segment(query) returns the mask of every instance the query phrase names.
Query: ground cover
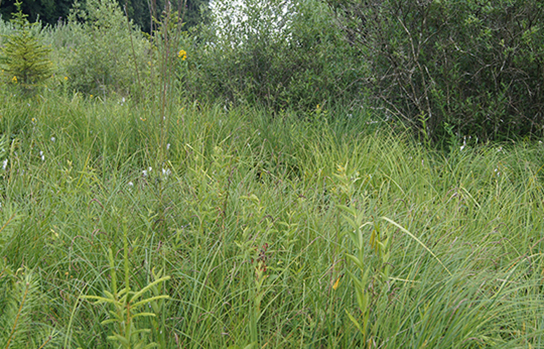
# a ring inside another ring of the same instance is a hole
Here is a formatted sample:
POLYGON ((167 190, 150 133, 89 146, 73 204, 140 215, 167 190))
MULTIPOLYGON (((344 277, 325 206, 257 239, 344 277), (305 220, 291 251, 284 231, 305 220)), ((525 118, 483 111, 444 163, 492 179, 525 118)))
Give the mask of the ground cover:
POLYGON ((272 116, 260 110, 183 102, 169 103, 164 114, 168 131, 164 133, 156 105, 119 98, 103 98, 47 92, 28 98, 19 98, 3 90, 0 96, 1 160, 0 297, 3 347, 58 346, 78 348, 132 347, 154 343, 163 348, 259 348, 350 348, 535 348, 542 347, 542 204, 542 161, 544 149, 540 143, 472 144, 456 147, 446 154, 428 149, 386 123, 374 123, 366 117, 315 119, 312 123, 285 113, 272 116))

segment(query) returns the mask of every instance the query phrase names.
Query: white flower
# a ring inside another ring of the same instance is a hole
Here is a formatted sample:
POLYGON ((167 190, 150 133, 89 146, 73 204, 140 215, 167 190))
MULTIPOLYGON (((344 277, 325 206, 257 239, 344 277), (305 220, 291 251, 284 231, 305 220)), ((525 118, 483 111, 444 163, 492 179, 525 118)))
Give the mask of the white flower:
POLYGON ((7 167, 8 163, 8 159, 5 159, 2 164, 2 168, 4 171, 7 167))
POLYGON ((142 173, 144 177, 147 177, 148 175, 152 170, 151 166, 150 168, 149 166, 147 170, 143 170, 142 173))
POLYGON ((172 144, 168 143, 166 149, 169 150, 171 145, 172 144))
POLYGON ((55 137, 51 137, 51 141, 54 142, 56 141, 56 138, 55 137))
POLYGON ((163 175, 167 177, 168 176, 171 174, 171 170, 169 169, 164 169, 163 167, 162 171, 163 175))
POLYGON ((41 152, 40 150, 40 156, 42 161, 45 161, 45 157, 42 150, 41 152))

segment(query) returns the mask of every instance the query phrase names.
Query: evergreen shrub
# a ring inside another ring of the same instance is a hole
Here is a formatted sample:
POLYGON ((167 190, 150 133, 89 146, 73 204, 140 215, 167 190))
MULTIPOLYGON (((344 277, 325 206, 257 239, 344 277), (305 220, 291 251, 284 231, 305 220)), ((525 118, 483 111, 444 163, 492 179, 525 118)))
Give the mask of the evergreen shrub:
POLYGON ((0 64, 4 78, 8 80, 11 84, 18 86, 27 94, 32 91, 52 75, 52 63, 48 57, 51 50, 42 44, 33 31, 31 27, 40 25, 38 23, 30 24, 27 20, 27 16, 22 13, 21 7, 22 3, 17 0, 16 4, 18 11, 14 13, 12 21, 13 29, 11 33, 4 36, 0 50, 0 64))

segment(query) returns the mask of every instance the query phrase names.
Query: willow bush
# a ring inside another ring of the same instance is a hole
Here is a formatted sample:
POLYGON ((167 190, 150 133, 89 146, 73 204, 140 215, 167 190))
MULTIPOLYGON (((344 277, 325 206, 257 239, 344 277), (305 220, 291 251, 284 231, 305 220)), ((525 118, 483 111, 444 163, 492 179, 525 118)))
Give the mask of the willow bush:
POLYGON ((313 110, 318 105, 358 101, 360 84, 357 80, 364 67, 359 62, 353 47, 343 40, 342 33, 335 25, 329 7, 318 1, 306 1, 294 2, 246 0, 241 2, 227 1, 214 3, 210 24, 202 27, 197 37, 187 44, 189 53, 185 76, 185 92, 191 97, 201 99, 216 99, 227 104, 242 105, 262 105, 277 111, 282 109, 313 110), (238 7, 237 14, 233 12, 233 7, 238 7))
POLYGON ((469 135, 485 139, 501 139, 517 136, 542 134, 544 123, 544 89, 542 83, 542 74, 544 67, 544 5, 536 0, 440 1, 412 1, 390 0, 380 1, 330 0, 348 41, 361 49, 361 58, 370 64, 372 73, 369 81, 375 96, 393 113, 407 121, 430 139, 458 138, 469 135))

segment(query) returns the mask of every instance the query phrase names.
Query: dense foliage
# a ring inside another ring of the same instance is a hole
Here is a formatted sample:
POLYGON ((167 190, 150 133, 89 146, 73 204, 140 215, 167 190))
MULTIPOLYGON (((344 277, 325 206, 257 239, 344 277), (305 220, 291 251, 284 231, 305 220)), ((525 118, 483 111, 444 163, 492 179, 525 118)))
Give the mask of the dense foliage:
POLYGON ((113 92, 126 94, 137 91, 137 74, 149 66, 148 61, 152 60, 149 43, 144 39, 142 34, 134 25, 132 21, 128 21, 114 0, 88 0, 85 7, 76 8, 67 24, 60 25, 55 29, 58 33, 55 44, 59 46, 59 54, 70 89, 89 94, 104 96, 113 92))
POLYGON ((362 49, 361 59, 369 63, 372 69, 371 80, 375 96, 383 101, 391 112, 417 126, 427 136, 436 141, 445 137, 473 135, 487 140, 532 134, 541 135, 544 127, 544 87, 542 77, 544 69, 544 3, 535 0, 443 1, 413 1, 391 0, 381 1, 331 0, 350 43, 362 49))
POLYGON ((351 105, 361 101, 359 77, 364 74, 364 66, 357 57, 354 49, 342 39, 342 33, 334 24, 332 14, 327 6, 318 1, 305 1, 287 2, 278 0, 272 1, 247 0, 214 2, 211 24, 203 28, 196 45, 190 46, 189 65, 185 86, 188 94, 200 99, 219 99, 228 104, 262 105, 274 109, 314 110, 318 105, 351 105))

